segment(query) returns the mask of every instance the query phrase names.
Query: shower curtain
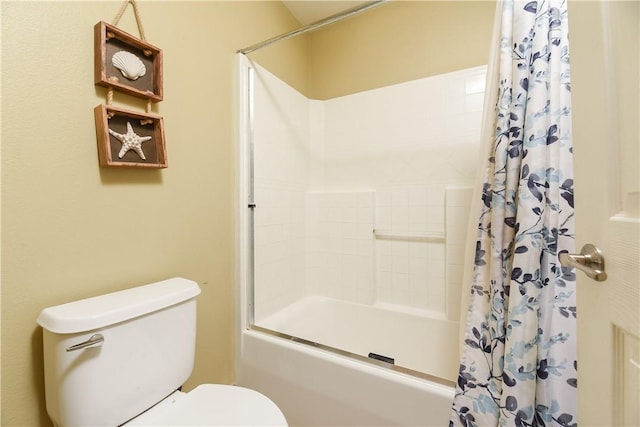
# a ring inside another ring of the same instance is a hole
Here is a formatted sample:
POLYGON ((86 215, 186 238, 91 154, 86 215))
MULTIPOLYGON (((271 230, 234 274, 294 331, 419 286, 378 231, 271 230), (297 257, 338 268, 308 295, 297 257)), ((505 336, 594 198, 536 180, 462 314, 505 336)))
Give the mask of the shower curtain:
POLYGON ((498 69, 494 70, 497 99, 482 186, 482 202, 479 214, 474 268, 459 372, 450 425, 477 426, 575 426, 577 421, 576 407, 577 387, 575 278, 572 270, 559 266, 558 253, 574 251, 574 219, 569 56, 566 0, 515 1, 502 0, 497 18, 500 31, 498 69))

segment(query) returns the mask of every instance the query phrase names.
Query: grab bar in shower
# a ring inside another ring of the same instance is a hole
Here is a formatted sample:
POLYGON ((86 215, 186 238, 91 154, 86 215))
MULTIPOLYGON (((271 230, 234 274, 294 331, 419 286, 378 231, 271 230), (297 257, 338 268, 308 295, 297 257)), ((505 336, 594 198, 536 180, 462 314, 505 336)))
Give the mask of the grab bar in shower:
POLYGON ((445 232, 412 233, 407 233, 405 234, 395 233, 384 230, 373 229, 373 233, 375 238, 385 240, 395 240, 414 241, 418 241, 432 243, 445 243, 445 232))

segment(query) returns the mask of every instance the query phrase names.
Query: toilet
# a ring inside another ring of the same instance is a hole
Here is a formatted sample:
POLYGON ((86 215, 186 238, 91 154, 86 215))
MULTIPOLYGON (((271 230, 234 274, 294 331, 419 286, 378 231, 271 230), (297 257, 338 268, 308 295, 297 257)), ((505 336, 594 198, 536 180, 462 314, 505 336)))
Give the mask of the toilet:
POLYGON ((47 308, 40 313, 37 321, 43 328, 43 344, 46 404, 47 411, 54 424, 59 427, 76 426, 287 426, 286 418, 273 401, 256 391, 241 387, 215 384, 203 384, 186 393, 180 388, 191 374, 194 362, 196 337, 196 298, 201 292, 196 282, 182 278, 174 278, 147 285, 47 308))

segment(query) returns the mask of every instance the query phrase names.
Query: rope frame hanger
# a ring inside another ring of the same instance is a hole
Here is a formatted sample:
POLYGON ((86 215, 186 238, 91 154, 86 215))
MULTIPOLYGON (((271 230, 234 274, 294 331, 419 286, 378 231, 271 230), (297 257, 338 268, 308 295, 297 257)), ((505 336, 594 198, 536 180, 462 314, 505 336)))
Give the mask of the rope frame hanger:
MULTIPOLYGON (((141 40, 146 41, 146 38, 139 9, 136 0, 125 0, 119 10, 112 22, 112 25, 117 27, 128 6, 131 4, 134 15, 139 34, 141 40)), ((109 87, 107 93, 107 97, 106 102, 108 106, 112 105, 113 99, 113 88, 109 87)), ((151 112, 152 103, 151 99, 147 99, 147 101, 145 109, 147 113, 151 112)), ((143 52, 145 56, 149 56, 153 53, 146 48, 143 52)))
POLYGON ((146 41, 146 39, 143 27, 142 22, 136 0, 125 0, 122 5, 120 9, 112 22, 112 25, 117 26, 124 13, 129 5, 131 4, 134 14, 139 33, 141 39, 146 41))

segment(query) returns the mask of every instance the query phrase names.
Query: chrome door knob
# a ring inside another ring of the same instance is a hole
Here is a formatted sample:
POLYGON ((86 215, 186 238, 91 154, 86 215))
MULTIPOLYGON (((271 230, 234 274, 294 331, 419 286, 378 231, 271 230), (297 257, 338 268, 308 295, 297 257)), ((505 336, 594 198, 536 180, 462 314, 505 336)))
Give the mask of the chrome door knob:
POLYGON ((597 281, 604 281, 607 279, 607 275, 605 271, 605 265, 604 256, 601 250, 592 244, 585 244, 582 248, 580 254, 569 254, 565 252, 559 254, 560 265, 567 267, 574 267, 584 272, 589 277, 597 281))

